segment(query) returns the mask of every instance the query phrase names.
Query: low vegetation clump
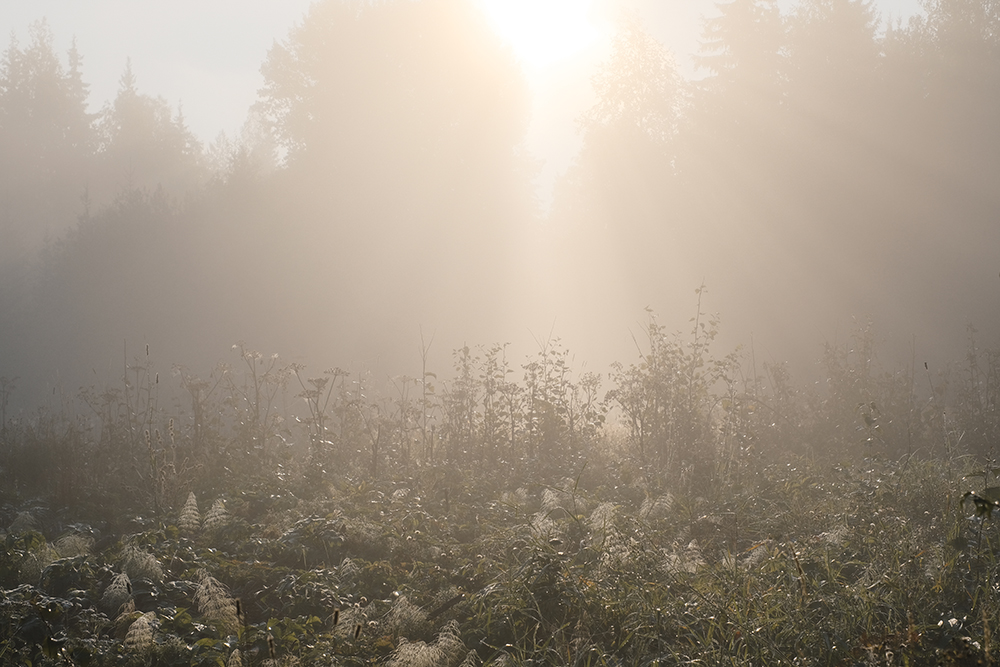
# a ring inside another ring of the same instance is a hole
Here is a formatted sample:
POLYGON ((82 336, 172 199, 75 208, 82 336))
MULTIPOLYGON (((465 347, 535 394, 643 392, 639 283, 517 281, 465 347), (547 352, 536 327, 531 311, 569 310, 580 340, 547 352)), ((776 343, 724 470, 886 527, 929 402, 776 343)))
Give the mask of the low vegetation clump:
POLYGON ((191 411, 160 409, 154 371, 138 361, 123 388, 83 394, 90 414, 9 418, 0 436, 3 473, 0 550, 0 663, 31 665, 639 665, 722 664, 855 665, 992 664, 1000 655, 993 637, 1000 618, 1000 529, 993 514, 1000 496, 991 446, 996 440, 996 355, 969 354, 975 372, 927 375, 928 395, 915 390, 917 369, 892 373, 875 368, 870 331, 860 330, 850 349, 827 350, 825 387, 818 394, 796 390, 780 366, 749 370, 739 352, 719 358, 710 354, 716 324, 698 317, 692 337, 668 334, 651 318, 641 359, 614 367, 609 378, 575 374, 557 340, 514 369, 501 346, 457 350, 452 377, 395 378, 382 396, 368 375, 335 369, 315 378, 237 345, 241 366, 221 367, 206 380, 179 372, 191 411), (303 410, 286 407, 295 393, 303 410))

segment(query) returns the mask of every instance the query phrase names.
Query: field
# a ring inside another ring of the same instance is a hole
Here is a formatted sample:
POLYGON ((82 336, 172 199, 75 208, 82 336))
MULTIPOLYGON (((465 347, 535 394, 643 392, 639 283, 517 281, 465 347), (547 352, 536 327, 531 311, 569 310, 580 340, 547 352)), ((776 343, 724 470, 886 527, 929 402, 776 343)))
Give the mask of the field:
MULTIPOLYGON (((861 328, 848 347, 825 350, 825 382, 806 391, 795 388, 780 365, 755 369, 743 352, 713 357, 714 322, 699 315, 689 335, 668 334, 651 317, 638 360, 614 367, 606 377, 574 373, 558 340, 515 367, 500 346, 457 350, 450 377, 395 378, 383 388, 365 373, 333 369, 316 377, 238 344, 233 361, 201 379, 179 369, 173 378, 187 402, 164 408, 167 380, 141 358, 130 364, 120 386, 82 392, 75 411, 4 416, 0 454, 4 533, 0 561, 0 663, 23 665, 938 665, 992 664, 999 655, 992 633, 1000 624, 995 465, 999 355, 973 346, 964 364, 940 373, 918 366, 891 372, 877 368, 872 332, 861 328)), ((17 385, 3 380, 3 406, 17 385)))

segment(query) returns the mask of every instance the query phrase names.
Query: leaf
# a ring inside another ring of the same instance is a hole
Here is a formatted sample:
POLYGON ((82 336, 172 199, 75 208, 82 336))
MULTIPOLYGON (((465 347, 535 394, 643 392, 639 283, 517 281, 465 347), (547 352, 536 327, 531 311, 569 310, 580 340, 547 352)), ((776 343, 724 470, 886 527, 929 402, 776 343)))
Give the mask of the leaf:
POLYGON ((992 518, 992 512, 995 507, 1000 507, 1000 503, 983 497, 971 491, 967 491, 962 497, 961 503, 964 505, 966 500, 971 499, 974 504, 976 517, 992 518))
POLYGON ((994 503, 1000 503, 1000 486, 992 486, 984 489, 979 495, 984 498, 994 503))

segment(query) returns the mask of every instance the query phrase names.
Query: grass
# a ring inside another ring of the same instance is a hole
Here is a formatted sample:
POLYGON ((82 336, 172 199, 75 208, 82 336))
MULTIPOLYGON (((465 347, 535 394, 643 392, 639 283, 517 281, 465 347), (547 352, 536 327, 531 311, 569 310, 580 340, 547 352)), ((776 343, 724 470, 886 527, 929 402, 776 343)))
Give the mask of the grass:
POLYGON ((1 463, 13 482, 2 490, 3 541, 0 557, 0 664, 153 665, 937 665, 992 664, 998 654, 993 637, 1000 615, 1000 533, 991 510, 972 501, 994 495, 991 453, 963 448, 977 424, 991 424, 993 399, 981 386, 969 422, 946 414, 944 398, 909 395, 914 383, 855 359, 850 350, 827 350, 830 390, 824 395, 801 394, 774 368, 770 386, 735 372, 739 357, 709 358, 704 330, 695 349, 651 326, 652 348, 637 365, 619 368, 607 401, 597 405, 595 377, 576 379, 554 346, 526 364, 524 384, 506 377, 498 390, 495 346, 480 358, 465 349, 456 357, 461 383, 441 379, 442 396, 425 391, 419 400, 381 399, 372 387, 363 397, 336 374, 318 402, 309 394, 301 431, 291 432, 278 406, 286 377, 278 361, 238 348, 245 375, 213 378, 213 386, 233 389, 197 403, 197 416, 150 411, 139 421, 108 399, 96 429, 68 414, 6 424, 1 463))
POLYGON ((171 521, 158 521, 89 554, 34 563, 48 543, 37 531, 7 534, 3 556, 6 573, 2 605, 8 652, 38 664, 117 664, 138 655, 148 664, 172 664, 167 655, 183 644, 193 664, 213 664, 239 650, 241 665, 293 658, 300 664, 498 664, 933 664, 961 664, 967 654, 987 662, 994 657, 990 634, 1000 611, 995 553, 1000 537, 989 519, 961 512, 959 488, 938 461, 881 462, 871 470, 804 462, 763 466, 745 488, 703 496, 646 497, 644 489, 616 488, 600 475, 569 490, 541 487, 493 497, 477 494, 475 476, 453 495, 449 514, 426 507, 425 491, 409 478, 330 488, 324 497, 286 502, 243 497, 231 519, 245 530, 230 538, 224 528, 189 538, 171 521))

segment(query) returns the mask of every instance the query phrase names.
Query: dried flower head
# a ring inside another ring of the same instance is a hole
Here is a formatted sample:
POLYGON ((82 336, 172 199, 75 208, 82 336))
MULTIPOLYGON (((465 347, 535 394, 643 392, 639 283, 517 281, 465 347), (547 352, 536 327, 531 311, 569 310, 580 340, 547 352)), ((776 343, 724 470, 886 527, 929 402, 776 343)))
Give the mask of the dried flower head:
POLYGON ((230 521, 230 515, 226 509, 224 503, 221 499, 217 499, 213 504, 211 508, 206 514, 203 528, 207 531, 213 531, 226 526, 230 521))
POLYGON ((127 574, 130 580, 148 579, 153 582, 160 582, 163 578, 162 568, 156 558, 150 553, 133 545, 128 545, 122 551, 120 559, 120 569, 127 574))
POLYGON ((153 644, 153 639, 156 621, 156 616, 155 612, 148 612, 138 617, 129 627, 124 642, 125 651, 132 653, 139 653, 146 652, 153 644))
POLYGON ((123 572, 115 576, 105 590, 101 599, 101 607, 110 615, 117 616, 124 605, 132 600, 132 589, 130 580, 127 574, 123 572))
POLYGON ((468 649, 462 641, 459 635, 459 630, 457 622, 451 620, 440 632, 434 642, 428 644, 421 641, 409 641, 402 639, 398 647, 391 657, 389 663, 390 667, 456 667, 468 661, 468 649))
POLYGON ((207 621, 213 624, 222 632, 229 634, 234 634, 239 626, 239 615, 236 601, 232 598, 224 585, 203 570, 199 574, 199 584, 195 594, 195 601, 199 611, 207 621))
POLYGON ((178 527, 185 535, 195 535, 201 530, 201 516, 198 508, 197 499, 194 492, 190 492, 186 501, 180 512, 178 519, 178 527))

